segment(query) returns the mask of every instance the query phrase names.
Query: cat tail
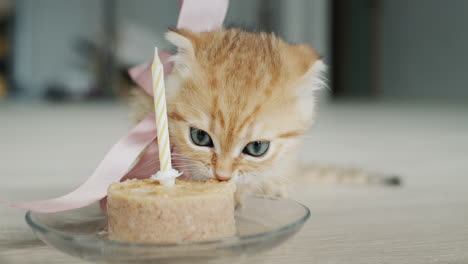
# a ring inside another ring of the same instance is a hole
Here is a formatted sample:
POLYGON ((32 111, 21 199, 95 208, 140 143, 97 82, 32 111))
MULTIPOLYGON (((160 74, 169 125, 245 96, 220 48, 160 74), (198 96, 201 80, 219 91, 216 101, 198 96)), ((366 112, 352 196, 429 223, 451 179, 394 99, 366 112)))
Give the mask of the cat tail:
POLYGON ((393 174, 387 174, 385 173, 368 171, 360 168, 344 167, 332 165, 314 164, 301 165, 298 176, 305 182, 320 184, 345 185, 375 185, 392 186, 394 187, 401 186, 403 182, 400 176, 393 174))

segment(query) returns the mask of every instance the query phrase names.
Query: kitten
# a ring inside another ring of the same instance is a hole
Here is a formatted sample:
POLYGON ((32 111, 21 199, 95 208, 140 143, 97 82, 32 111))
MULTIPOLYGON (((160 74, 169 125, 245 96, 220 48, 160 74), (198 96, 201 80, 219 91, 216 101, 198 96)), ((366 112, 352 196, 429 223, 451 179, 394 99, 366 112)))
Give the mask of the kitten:
MULTIPOLYGON (((324 64, 315 50, 307 45, 291 45, 273 34, 261 33, 250 33, 235 29, 199 33, 195 33, 185 30, 170 30, 165 37, 178 48, 178 52, 171 58, 174 62, 174 68, 166 82, 166 91, 171 141, 177 151, 173 159, 180 164, 180 169, 190 174, 193 179, 200 180, 212 179, 231 180, 237 183, 240 193, 249 191, 279 196, 286 195, 290 186, 288 176, 297 174, 296 155, 303 134, 313 124, 315 105, 315 92, 323 87, 324 64)), ((153 100, 140 89, 136 89, 132 104, 134 108, 133 117, 134 121, 140 121, 153 110, 153 100)))

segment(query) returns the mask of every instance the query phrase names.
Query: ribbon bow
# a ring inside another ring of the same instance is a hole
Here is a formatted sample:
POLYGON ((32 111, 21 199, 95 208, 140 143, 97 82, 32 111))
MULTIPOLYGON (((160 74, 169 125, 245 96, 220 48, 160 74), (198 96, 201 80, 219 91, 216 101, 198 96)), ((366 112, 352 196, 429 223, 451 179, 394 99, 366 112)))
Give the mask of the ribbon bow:
MULTIPOLYGON (((38 212, 48 213, 57 212, 84 207, 98 201, 106 196, 108 185, 126 178, 146 178, 158 171, 157 162, 151 168, 143 167, 150 160, 157 160, 156 127, 154 121, 154 116, 150 115, 138 124, 125 136, 120 139, 109 151, 93 173, 85 182, 72 192, 57 198, 46 200, 13 203, 0 201, 0 203, 15 207, 22 208, 38 212), (135 161, 144 150, 145 152, 136 165, 129 171, 135 161)), ((227 11, 228 0, 179 0, 181 7, 178 20, 177 28, 186 29, 196 32, 210 31, 221 27, 227 11)), ((151 66, 149 62, 128 70, 131 78, 150 95, 153 96, 151 78, 151 66)), ((171 72, 173 64, 167 60, 172 54, 167 51, 162 51, 159 55, 164 66, 164 73, 165 77, 171 72)))

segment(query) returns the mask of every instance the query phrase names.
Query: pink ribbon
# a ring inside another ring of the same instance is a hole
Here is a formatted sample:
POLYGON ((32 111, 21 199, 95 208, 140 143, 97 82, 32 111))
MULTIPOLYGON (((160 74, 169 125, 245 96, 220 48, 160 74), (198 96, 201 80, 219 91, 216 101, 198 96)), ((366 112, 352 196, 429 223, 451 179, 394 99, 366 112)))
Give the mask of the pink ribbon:
POLYGON ((2 202, 3 203, 12 206, 46 213, 62 211, 86 206, 106 196, 107 188, 111 183, 118 181, 122 178, 135 160, 145 147, 151 143, 156 137, 156 130, 154 122, 154 116, 149 116, 132 129, 130 133, 119 140, 111 149, 107 154, 91 176, 80 186, 75 190, 61 197, 55 199, 27 202, 12 203, 2 202))
POLYGON ((196 32, 200 32, 211 31, 221 27, 223 23, 227 10, 228 4, 228 0, 185 0, 182 5, 177 25, 177 27, 183 29, 187 29, 196 32))
MULTIPOLYGON (((133 128, 128 135, 121 138, 109 151, 93 173, 83 184, 73 191, 63 196, 54 199, 25 202, 12 202, 0 201, 0 204, 46 213, 59 212, 84 207, 98 201, 106 196, 108 186, 114 182, 129 178, 147 178, 159 170, 156 136, 156 129, 154 115, 150 115, 133 128), (143 151, 145 151, 135 166, 131 167, 143 151)), ((221 27, 228 7, 228 0, 180 0, 181 6, 177 27, 191 30, 195 32, 210 31, 221 27)), ((148 94, 152 95, 151 63, 145 63, 129 70, 130 75, 137 85, 143 88, 148 94)), ((168 62, 171 53, 163 50, 159 55, 164 64, 165 78, 172 69, 172 63, 168 62)))

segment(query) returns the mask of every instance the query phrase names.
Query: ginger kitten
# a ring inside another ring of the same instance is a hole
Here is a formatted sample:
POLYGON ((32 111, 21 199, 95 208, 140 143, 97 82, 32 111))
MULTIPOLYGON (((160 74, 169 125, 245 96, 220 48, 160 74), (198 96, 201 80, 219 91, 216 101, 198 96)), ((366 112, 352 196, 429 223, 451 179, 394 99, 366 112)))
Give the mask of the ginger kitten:
MULTIPOLYGON (((237 183, 239 190, 258 192, 270 195, 285 195, 289 186, 287 178, 296 172, 295 156, 303 134, 313 122, 315 105, 315 92, 323 86, 322 76, 325 67, 315 50, 307 45, 294 45, 287 43, 273 34, 261 33, 250 33, 235 29, 199 33, 195 33, 185 30, 172 30, 167 33, 166 38, 177 47, 178 51, 172 58, 175 67, 166 82, 166 88, 171 142, 177 151, 173 158, 179 169, 197 180, 213 179, 224 180, 231 180, 237 183)), ((134 121, 141 121, 153 108, 152 98, 138 88, 133 99, 134 113, 134 121)))

